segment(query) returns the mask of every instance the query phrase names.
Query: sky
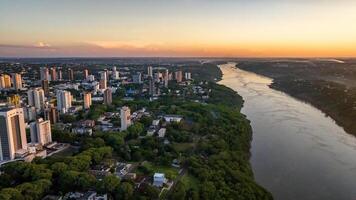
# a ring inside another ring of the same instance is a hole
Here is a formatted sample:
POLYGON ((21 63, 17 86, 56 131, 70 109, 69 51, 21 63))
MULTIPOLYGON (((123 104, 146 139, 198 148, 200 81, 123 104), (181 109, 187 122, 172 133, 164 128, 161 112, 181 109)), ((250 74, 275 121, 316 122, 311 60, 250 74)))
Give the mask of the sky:
POLYGON ((59 0, 0 0, 0 57, 136 57, 146 56, 161 57, 294 57, 356 57, 356 0, 350 0, 59 0))

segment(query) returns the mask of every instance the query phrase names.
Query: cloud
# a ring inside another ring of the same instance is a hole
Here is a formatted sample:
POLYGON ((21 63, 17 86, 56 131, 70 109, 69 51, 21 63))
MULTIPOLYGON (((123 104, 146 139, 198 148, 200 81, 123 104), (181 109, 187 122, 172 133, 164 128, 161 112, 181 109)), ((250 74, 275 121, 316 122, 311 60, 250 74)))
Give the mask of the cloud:
POLYGON ((43 42, 38 42, 38 43, 33 46, 35 47, 42 48, 46 48, 51 47, 51 45, 47 43, 43 42))

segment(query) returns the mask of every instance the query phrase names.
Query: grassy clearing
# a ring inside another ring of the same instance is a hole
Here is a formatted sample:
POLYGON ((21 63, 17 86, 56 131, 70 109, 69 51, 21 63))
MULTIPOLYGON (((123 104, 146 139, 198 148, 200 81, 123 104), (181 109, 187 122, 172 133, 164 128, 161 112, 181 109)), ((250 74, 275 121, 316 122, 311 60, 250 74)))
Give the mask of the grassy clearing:
POLYGON ((146 162, 144 165, 146 168, 155 173, 164 173, 166 177, 166 178, 171 179, 171 180, 176 178, 178 174, 178 170, 172 167, 164 166, 158 166, 153 164, 149 162, 146 162))
POLYGON ((174 149, 179 152, 185 152, 191 149, 193 149, 195 144, 193 143, 174 143, 173 146, 174 149))

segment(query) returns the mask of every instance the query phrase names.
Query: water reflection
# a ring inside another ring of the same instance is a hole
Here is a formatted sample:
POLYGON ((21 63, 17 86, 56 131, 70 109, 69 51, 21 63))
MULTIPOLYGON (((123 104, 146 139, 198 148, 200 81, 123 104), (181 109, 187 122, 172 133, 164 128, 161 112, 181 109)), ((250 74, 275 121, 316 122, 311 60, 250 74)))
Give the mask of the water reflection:
POLYGON ((305 103, 299 101, 281 92, 275 91, 267 86, 273 81, 268 78, 235 68, 233 63, 219 65, 223 72, 223 79, 220 83, 233 89, 243 96, 245 103, 242 111, 251 121, 254 133, 251 152, 252 152, 251 164, 257 181, 271 191, 277 200, 315 200, 319 199, 342 200, 356 200, 356 138, 348 134, 331 119, 315 108, 305 103))

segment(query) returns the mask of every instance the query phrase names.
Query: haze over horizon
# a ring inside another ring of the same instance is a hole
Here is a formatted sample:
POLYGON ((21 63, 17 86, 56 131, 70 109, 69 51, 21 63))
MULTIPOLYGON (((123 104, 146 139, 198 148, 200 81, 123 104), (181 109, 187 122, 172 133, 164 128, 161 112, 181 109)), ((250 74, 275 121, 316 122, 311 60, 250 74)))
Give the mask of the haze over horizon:
POLYGON ((111 0, 97 1, 93 0, 61 1, 49 0, 45 1, 25 0, 14 1, 8 0, 1 0, 0 5, 0 57, 137 57, 141 56, 166 57, 356 57, 356 1, 346 0, 335 1, 321 0, 300 1, 282 0, 251 1, 233 0, 187 0, 177 1, 153 0, 117 1, 111 0))

